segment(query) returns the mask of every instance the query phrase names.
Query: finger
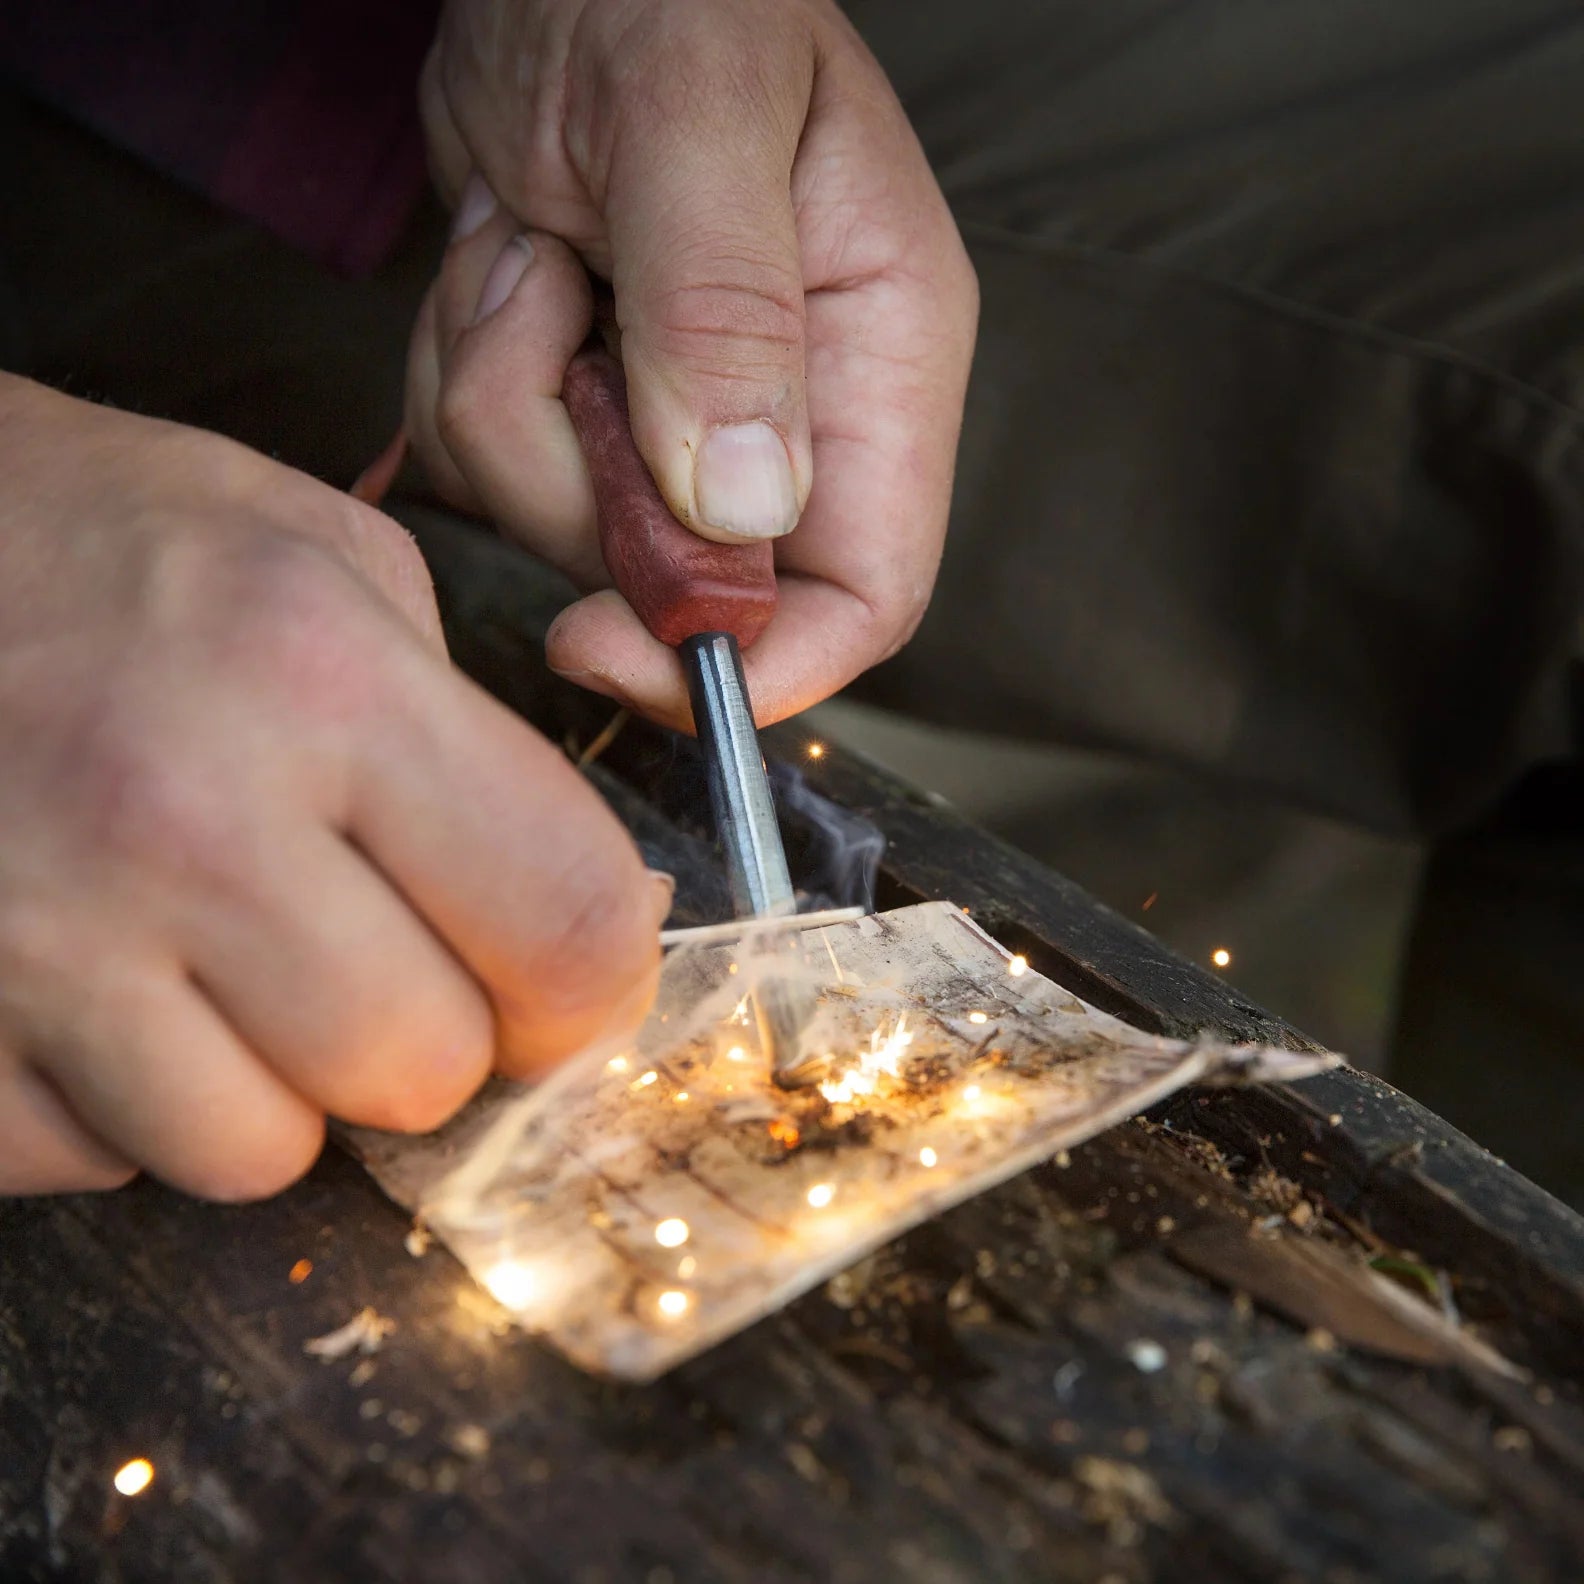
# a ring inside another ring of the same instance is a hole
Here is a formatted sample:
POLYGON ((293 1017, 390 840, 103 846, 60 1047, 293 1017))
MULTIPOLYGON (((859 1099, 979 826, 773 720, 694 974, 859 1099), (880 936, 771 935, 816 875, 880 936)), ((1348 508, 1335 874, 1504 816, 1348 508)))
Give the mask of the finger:
POLYGON ((680 16, 636 87, 609 113, 614 135, 602 194, 635 439, 673 513, 703 536, 728 541, 781 536, 793 528, 811 486, 813 464, 804 399, 804 283, 789 182, 813 83, 813 47, 784 7, 745 4, 680 16))
POLYGON ((658 972, 658 912, 662 899, 634 844, 606 805, 561 754, 472 684, 414 665, 393 683, 404 708, 388 716, 355 765, 346 816, 349 835, 431 925, 489 994, 497 1016, 497 1059, 504 1070, 521 1073, 541 1070, 610 1031, 635 1028, 652 998, 658 972))
POLYGON ((123 1185, 136 1174, 136 1166, 95 1137, 77 1120, 58 1092, 41 1074, 6 1051, 0 1051, 0 1116, 5 1118, 6 1148, 0 1155, 0 1197, 23 1194, 44 1194, 112 1189, 123 1185))
POLYGON ((446 502, 469 515, 482 516, 482 507, 439 436, 435 421, 441 378, 435 288, 432 284, 418 310, 410 340, 406 366, 403 425, 413 450, 435 492, 446 502))
POLYGON ((28 1058, 56 1087, 83 1124, 115 1150, 173 1186, 204 1198, 232 1201, 258 1199, 282 1190, 309 1169, 323 1145, 323 1118, 248 1049, 193 984, 173 968, 101 968, 95 996, 81 1000, 27 1051, 28 1058))
POLYGON ((316 827, 246 845, 266 860, 235 880, 218 905, 211 895, 178 925, 189 968, 232 1027, 293 1089, 321 1109, 350 1122, 402 1131, 424 1131, 441 1124, 467 1100, 489 1074, 493 1053, 493 1020, 488 1001, 469 975, 368 862, 332 832, 316 827))
MULTIPOLYGON (((818 477, 798 531, 776 545, 779 608, 744 660, 757 718, 764 724, 811 706, 894 652, 909 638, 925 608, 942 549, 961 406, 972 349, 974 293, 965 262, 954 258, 949 234, 943 243, 942 278, 958 269, 956 292, 927 295, 905 285, 886 288, 883 301, 869 287, 810 295, 810 412, 818 477), (892 339, 876 347, 865 326, 889 324, 892 339)), ((624 599, 605 591, 564 610, 547 635, 546 660, 562 675, 676 729, 691 729, 683 672, 673 654, 644 631, 624 599)))
POLYGON ((428 53, 420 74, 418 99, 431 176, 444 202, 452 209, 456 206, 471 169, 472 161, 460 132, 454 121, 442 86, 440 48, 437 42, 428 53))
MULTIPOLYGON (((875 614, 852 593, 833 583, 794 575, 779 578, 780 603, 775 617, 744 657, 744 671, 758 724, 767 725, 810 707, 849 682, 860 657, 876 648, 875 614)), ((568 680, 614 699, 673 730, 694 731, 684 671, 675 652, 649 634, 625 600, 614 591, 601 591, 573 604, 559 615, 546 637, 546 657, 551 668, 568 680)))
POLYGON ((502 529, 588 588, 609 581, 598 548, 591 483, 571 422, 559 398, 565 368, 592 326, 592 295, 586 273, 570 247, 545 233, 514 233, 509 217, 497 217, 449 249, 433 294, 438 365, 434 385, 432 431, 477 505, 502 529))

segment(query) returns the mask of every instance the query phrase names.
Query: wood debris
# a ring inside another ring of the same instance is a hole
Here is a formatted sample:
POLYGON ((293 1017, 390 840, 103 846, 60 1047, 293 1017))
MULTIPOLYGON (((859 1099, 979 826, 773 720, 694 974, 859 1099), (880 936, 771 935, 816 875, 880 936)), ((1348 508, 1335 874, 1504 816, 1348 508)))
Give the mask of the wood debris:
POLYGON ((327 1361, 338 1360, 356 1351, 368 1356, 380 1350, 386 1337, 396 1330, 396 1321, 379 1315, 373 1307, 365 1307, 338 1329, 303 1342, 303 1352, 327 1361))

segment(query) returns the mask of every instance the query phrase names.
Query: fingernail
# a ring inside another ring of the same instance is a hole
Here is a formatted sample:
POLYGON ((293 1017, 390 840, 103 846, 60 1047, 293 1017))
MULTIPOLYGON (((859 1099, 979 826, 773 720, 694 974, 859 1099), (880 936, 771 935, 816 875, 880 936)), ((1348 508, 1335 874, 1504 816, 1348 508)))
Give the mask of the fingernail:
POLYGON ((658 930, 663 927, 672 910, 676 886, 674 877, 667 872, 652 870, 647 871, 653 887, 653 904, 655 911, 655 926, 658 930))
POLYGON ((508 298, 534 257, 533 245, 526 236, 519 234, 507 243, 491 267, 483 283, 472 323, 477 324, 500 308, 508 298))
POLYGON ((450 238, 452 242, 459 242, 474 234, 493 216, 499 206, 497 198, 480 173, 474 172, 470 176, 463 190, 453 217, 450 238))
POLYGON ((798 515, 795 484, 785 444, 775 429, 764 421, 756 421, 717 428, 704 440, 696 465, 695 488, 698 511, 705 524, 752 539, 783 536, 795 526, 798 515))

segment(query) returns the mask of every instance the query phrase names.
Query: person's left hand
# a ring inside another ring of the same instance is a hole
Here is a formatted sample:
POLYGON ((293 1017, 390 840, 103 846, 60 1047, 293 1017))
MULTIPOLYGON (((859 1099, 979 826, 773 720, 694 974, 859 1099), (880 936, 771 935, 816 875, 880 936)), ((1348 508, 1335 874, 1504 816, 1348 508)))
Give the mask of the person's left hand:
POLYGON ((693 530, 713 540, 775 538, 781 609, 745 659, 758 717, 773 721, 818 701, 903 645, 923 614, 938 566, 977 313, 977 288, 953 221, 903 112, 879 68, 832 0, 448 0, 424 79, 423 110, 438 182, 457 207, 453 241, 416 326, 409 368, 407 426, 437 488, 458 506, 487 516, 593 591, 556 621, 547 646, 552 667, 663 722, 685 728, 691 719, 680 665, 612 588, 598 550, 590 483, 560 392, 563 371, 592 325, 590 271, 612 282, 635 439, 672 511, 693 530))

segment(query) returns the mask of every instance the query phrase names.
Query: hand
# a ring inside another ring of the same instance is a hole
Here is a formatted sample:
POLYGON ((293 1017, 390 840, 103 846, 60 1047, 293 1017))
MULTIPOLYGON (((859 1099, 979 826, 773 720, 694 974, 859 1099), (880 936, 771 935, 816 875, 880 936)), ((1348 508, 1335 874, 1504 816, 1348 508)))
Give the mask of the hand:
POLYGON ((939 562, 977 309, 976 284, 954 225, 901 108, 876 64, 830 0, 448 0, 424 80, 422 105, 439 183, 458 205, 452 244, 414 331, 407 424, 439 490, 462 508, 486 514, 593 592, 557 620, 547 648, 555 669, 673 726, 690 721, 681 667, 612 590, 597 549, 590 484, 559 391, 562 372, 592 323, 586 267, 612 283, 636 440, 673 512, 711 539, 777 537, 782 608, 746 660, 759 717, 772 721, 823 698, 906 642, 922 616, 939 562))
POLYGON ((658 898, 624 830, 562 756, 447 664, 426 570, 406 534, 384 515, 224 439, 71 401, 21 379, 0 378, 0 922, 0 1193, 113 1186, 140 1167, 206 1197, 247 1198, 278 1190, 306 1169, 320 1148, 324 1112, 378 1127, 425 1130, 452 1113, 495 1065, 522 1073, 566 1055, 611 1021, 635 1024, 654 989, 658 898))

